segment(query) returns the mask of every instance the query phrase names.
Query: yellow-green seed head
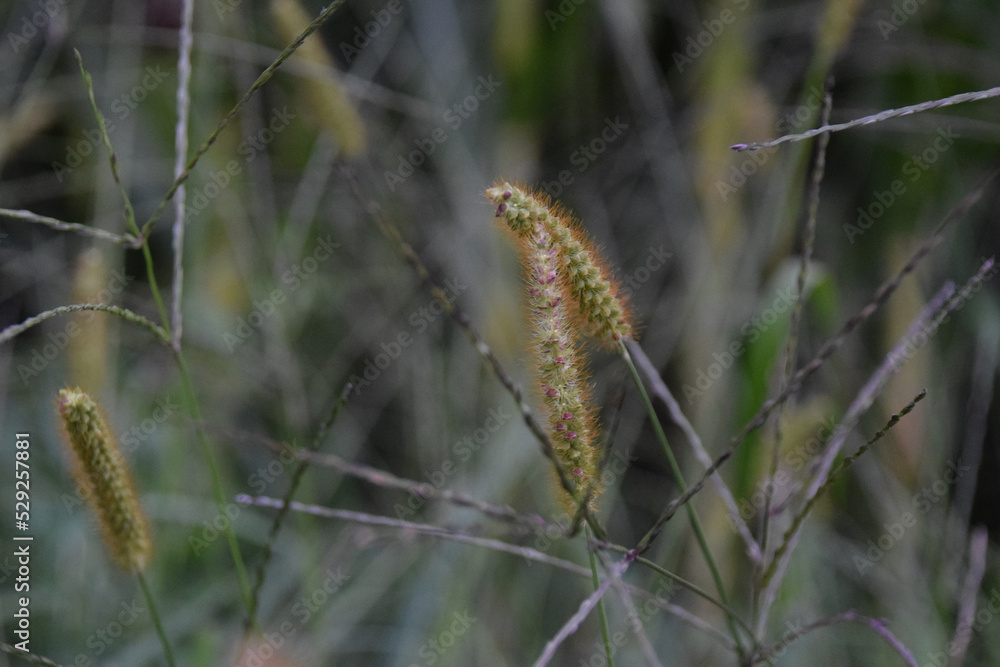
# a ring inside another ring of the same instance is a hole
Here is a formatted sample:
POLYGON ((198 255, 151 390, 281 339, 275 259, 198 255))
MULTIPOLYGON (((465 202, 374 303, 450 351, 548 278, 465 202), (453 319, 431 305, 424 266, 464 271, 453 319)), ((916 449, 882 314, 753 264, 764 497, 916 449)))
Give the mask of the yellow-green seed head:
MULTIPOLYGON (((500 200, 498 216, 503 216, 516 236, 524 267, 532 330, 532 346, 538 369, 538 383, 551 442, 555 453, 574 485, 574 492, 581 500, 588 491, 591 495, 590 508, 596 509, 595 497, 601 491, 596 483, 599 479, 598 432, 590 402, 588 377, 583 356, 579 349, 577 323, 567 307, 572 301, 570 287, 556 240, 545 222, 550 216, 536 199, 517 194, 506 183, 503 188, 487 194, 500 200), (511 207, 503 207, 505 202, 513 202, 511 207)), ((556 493, 567 513, 574 514, 577 508, 571 496, 560 485, 556 493)))
POLYGON ((133 486, 127 462, 97 405, 89 396, 78 388, 60 390, 58 406, 65 436, 74 458, 74 477, 96 513, 102 528, 102 536, 115 561, 127 572, 141 572, 147 565, 152 549, 145 516, 133 486))
POLYGON ((580 229, 570 215, 551 205, 547 197, 505 182, 487 190, 486 194, 497 206, 497 217, 502 218, 514 233, 522 237, 531 234, 536 225, 544 226, 557 249, 561 265, 567 279, 571 297, 576 304, 590 334, 599 341, 612 344, 623 338, 631 336, 632 326, 624 298, 586 234, 580 229))
MULTIPOLYGON (((299 88, 304 94, 305 102, 315 124, 329 131, 338 142, 346 157, 355 157, 364 152, 367 141, 367 133, 361 116, 346 92, 337 72, 334 61, 324 45, 318 33, 313 33, 300 45, 293 57, 295 61, 324 68, 330 75, 323 78, 309 77, 300 79, 299 88)), ((271 12, 274 29, 284 44, 292 43, 306 28, 313 18, 298 0, 271 0, 271 12)))

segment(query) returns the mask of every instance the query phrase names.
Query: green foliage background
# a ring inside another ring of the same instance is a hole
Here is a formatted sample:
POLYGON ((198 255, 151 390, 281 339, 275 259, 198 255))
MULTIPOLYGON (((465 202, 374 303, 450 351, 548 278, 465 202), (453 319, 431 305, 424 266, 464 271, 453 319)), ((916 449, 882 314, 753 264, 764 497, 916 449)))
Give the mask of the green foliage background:
MULTIPOLYGON (((308 445, 352 377, 355 387, 320 448, 343 458, 556 520, 550 469, 508 394, 376 223, 383 213, 456 300, 521 388, 534 387, 517 261, 482 192, 499 177, 545 189, 576 214, 632 288, 643 347, 715 456, 780 386, 789 326, 787 312, 768 322, 768 310, 795 285, 813 141, 752 154, 731 152, 728 146, 815 127, 823 82, 832 76, 833 122, 995 85, 1000 45, 997 2, 628 2, 503 0, 493 3, 349 1, 318 31, 341 73, 311 70, 293 59, 251 99, 190 175, 185 260, 184 347, 226 493, 283 497, 294 467, 268 444, 308 445), (336 122, 303 93, 333 75, 359 111, 368 143, 359 157, 341 155, 336 122)), ((921 666, 934 663, 952 638, 968 562, 970 524, 998 531, 998 284, 994 275, 895 375, 847 441, 850 453, 925 386, 929 397, 847 473, 813 512, 772 615, 766 638, 776 643, 791 628, 849 610, 886 621, 921 666), (878 561, 860 569, 856 563, 908 511, 917 519, 878 561), (972 471, 938 493, 948 462, 961 459, 972 471)), ((271 664, 518 665, 532 661, 592 589, 590 579, 494 550, 292 512, 279 535, 260 597, 259 624, 284 639, 271 664)), ((147 220, 173 182, 178 2, 44 2, 15 0, 0 7, 0 205, 123 233, 122 203, 102 149, 90 140, 95 123, 71 49, 82 52, 139 222, 147 220), (31 35, 25 25, 50 5, 59 9, 31 35)), ((830 136, 798 350, 799 367, 860 307, 994 164, 1000 139, 994 99, 902 118, 830 136), (856 230, 862 211, 874 222, 856 230)), ((97 350, 107 377, 96 393, 129 452, 157 545, 148 576, 180 665, 232 664, 246 619, 230 554, 212 523, 219 515, 170 351, 144 331, 112 319, 97 350)), ((101 639, 139 592, 134 580, 114 570, 87 509, 75 498, 67 451, 60 441, 53 399, 70 377, 65 318, 55 318, 0 347, 0 456, 7 471, 15 431, 32 433, 32 649, 62 664, 160 665, 162 649, 143 613, 116 638, 101 639)), ((838 420, 912 321, 947 280, 963 285, 999 247, 995 183, 879 311, 856 331, 783 411, 780 459, 802 450, 827 419, 838 420)), ((97 246, 111 271, 130 277, 113 302, 156 320, 141 254, 133 249, 0 218, 0 327, 72 301, 74 273, 81 252, 97 246)), ((619 358, 594 349, 591 368, 608 444, 628 464, 602 498, 601 518, 613 542, 633 546, 678 491, 619 358)), ((196 2, 190 134, 193 151, 284 47, 264 2, 196 2)), ((313 466, 295 496, 301 502, 405 519, 530 546, 586 566, 585 542, 526 535, 471 511, 313 466)), ((878 635, 859 625, 835 625, 793 642, 773 664, 878 665, 902 662, 878 635)), ((667 610, 646 617, 645 629, 663 665, 736 664, 718 633, 698 631, 667 610)), ((711 487, 695 500, 736 609, 750 617, 753 567, 711 487)), ((750 506, 768 476, 776 440, 773 418, 722 469, 736 498, 750 506)), ((672 520, 648 557, 709 591, 712 583, 685 521, 672 520)), ((232 523, 251 574, 260 563, 274 511, 243 506, 232 523)), ((557 654, 556 665, 605 664, 593 613, 557 654)), ((996 612, 972 636, 965 665, 990 665, 1000 660, 996 612)), ((149 239, 161 288, 170 284, 172 206, 149 239)), ((990 539, 978 598, 981 610, 1000 603, 996 540, 990 539)), ((15 605, 7 539, 0 557, 0 611, 9 644, 15 605)), ((616 664, 642 664, 618 599, 606 596, 612 630, 626 633, 616 664)), ((718 610, 683 590, 670 601, 723 630, 718 610)), ((665 424, 689 480, 702 473, 679 431, 665 424)), ((12 477, 4 472, 0 525, 6 538, 13 510, 12 477)), ((635 567, 626 580, 656 594, 663 582, 635 567)))

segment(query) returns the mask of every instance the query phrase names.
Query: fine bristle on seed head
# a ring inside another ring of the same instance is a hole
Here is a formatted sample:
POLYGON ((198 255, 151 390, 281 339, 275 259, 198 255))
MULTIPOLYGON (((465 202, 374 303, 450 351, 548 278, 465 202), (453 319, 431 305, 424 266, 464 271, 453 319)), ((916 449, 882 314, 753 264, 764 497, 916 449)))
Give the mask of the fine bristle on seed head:
POLYGON ((496 217, 501 218, 515 235, 524 241, 537 226, 543 226, 551 236, 561 259, 562 271, 569 285, 569 295, 577 305, 578 313, 590 335, 601 343, 612 345, 625 338, 631 337, 633 330, 632 319, 624 294, 597 248, 570 213, 558 205, 553 205, 546 195, 503 181, 486 190, 486 194, 497 206, 496 217))
POLYGON ((63 424, 63 432, 74 458, 74 477, 99 519, 103 539, 112 556, 122 569, 129 572, 140 572, 145 569, 152 551, 146 517, 135 491, 128 465, 98 405, 84 392, 78 388, 60 390, 57 407, 63 424))

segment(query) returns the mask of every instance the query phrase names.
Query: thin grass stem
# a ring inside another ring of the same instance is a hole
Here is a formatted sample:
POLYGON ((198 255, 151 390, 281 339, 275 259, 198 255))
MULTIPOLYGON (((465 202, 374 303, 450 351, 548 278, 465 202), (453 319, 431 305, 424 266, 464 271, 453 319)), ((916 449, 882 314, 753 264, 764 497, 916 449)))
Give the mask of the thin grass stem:
MULTIPOLYGON (((574 563, 548 555, 532 548, 514 545, 498 540, 468 535, 453 529, 388 517, 334 508, 324 507, 292 501, 288 504, 291 511, 299 512, 319 517, 408 531, 439 538, 476 545, 482 547, 511 554, 534 561, 551 565, 590 578, 591 570, 574 563)), ((237 503, 280 510, 284 505, 283 500, 264 496, 254 497, 240 493, 234 499, 237 503)))
POLYGON ((816 621, 801 627, 783 637, 781 641, 771 646, 762 649, 751 658, 750 666, 763 662, 770 662, 774 656, 785 651, 790 644, 808 634, 818 629, 844 623, 856 623, 866 626, 885 640, 903 659, 909 667, 918 667, 918 664, 910 650, 892 634, 883 620, 873 618, 859 614, 853 611, 849 611, 838 615, 816 621))
POLYGON ((841 131, 939 108, 970 102, 993 98, 1000 96, 1000 86, 980 91, 963 93, 945 98, 925 102, 905 107, 887 110, 847 122, 833 125, 826 125, 798 134, 789 134, 770 141, 733 144, 730 149, 737 151, 754 151, 779 145, 788 142, 799 142, 821 134, 841 131))
POLYGON ((115 234, 99 228, 77 223, 66 222, 50 217, 37 214, 30 211, 0 208, 0 216, 46 226, 59 231, 66 231, 118 244, 128 248, 135 249, 141 245, 141 241, 130 234, 115 234))
POLYGON ((902 268, 876 290, 868 304, 844 323, 839 331, 825 341, 817 354, 812 360, 793 375, 787 387, 774 398, 765 401, 754 417, 749 420, 740 432, 732 437, 728 447, 690 488, 668 504, 653 527, 636 547, 641 553, 646 550, 681 506, 685 504, 704 487, 706 480, 731 458, 749 434, 764 424, 771 413, 791 396, 799 391, 805 381, 829 359, 855 329, 870 318, 892 295, 906 276, 913 271, 923 258, 943 240, 943 232, 955 221, 962 218, 982 196, 987 185, 1000 173, 1000 169, 993 167, 942 220, 928 239, 917 248, 902 268))
POLYGON ((85 303, 57 307, 37 314, 17 324, 11 325, 0 332, 0 344, 5 343, 27 330, 49 319, 60 315, 83 311, 95 311, 106 312, 117 316, 129 322, 140 326, 150 331, 165 343, 170 344, 170 336, 168 332, 147 318, 123 307, 100 303, 85 303))
POLYGON ((761 577, 763 587, 767 586, 778 562, 782 559, 791 542, 792 536, 798 532, 818 498, 824 494, 843 471, 850 467, 854 462, 869 450, 871 446, 884 437, 888 431, 915 407, 926 395, 926 390, 921 390, 915 398, 898 413, 892 415, 885 426, 856 451, 843 459, 839 466, 833 470, 816 492, 807 501, 793 519, 792 523, 786 531, 782 543, 776 551, 770 564, 761 577))
POLYGON ((577 610, 563 625, 557 633, 546 644, 540 657, 533 663, 533 667, 543 667, 551 662, 559 646, 570 636, 578 630, 580 626, 589 614, 599 603, 604 594, 610 586, 613 578, 620 578, 627 569, 632 559, 629 555, 613 565, 606 578, 593 593, 580 604, 577 610))
POLYGON ((63 667, 63 666, 44 656, 33 653, 27 653, 22 651, 10 644, 4 642, 0 642, 0 653, 4 653, 10 655, 18 657, 19 659, 29 663, 45 665, 49 667, 63 667))
MULTIPOLYGON (((289 503, 297 490, 305 472, 309 465, 309 460, 299 457, 299 462, 292 474, 288 489, 285 494, 282 507, 275 516, 268 536, 263 556, 257 570, 255 579, 251 592, 251 618, 255 615, 258 605, 259 593, 264 581, 266 571, 272 557, 277 536, 289 510, 289 503)), ((312 454, 320 447, 328 432, 346 404, 353 387, 349 381, 341 391, 338 399, 330 410, 328 415, 321 425, 306 451, 312 454)))
POLYGON ((142 228, 143 236, 148 235, 149 230, 175 195, 179 187, 185 182, 200 159, 211 147, 221 133, 249 100, 274 74, 279 67, 298 49, 301 44, 327 20, 346 0, 335 0, 319 14, 299 36, 295 41, 285 47, 276 59, 265 69, 232 109, 224 117, 187 163, 182 173, 176 177, 173 184, 142 228))
POLYGON ((158 636, 163 647, 164 657, 169 667, 174 667, 175 663, 173 653, 160 619, 157 606, 143 574, 140 570, 136 575, 144 596, 150 613, 150 617, 153 623, 158 636))
MULTIPOLYGON (((221 515, 225 517, 227 500, 222 487, 221 477, 212 452, 210 441, 204 427, 197 395, 182 353, 178 349, 174 355, 181 377, 184 394, 189 412, 192 417, 203 456, 209 475, 216 506, 221 515)), ((248 612, 248 624, 256 630, 258 627, 249 580, 236 536, 231 522, 226 522, 224 531, 231 554, 244 603, 248 612)))
POLYGON ((118 186, 123 200, 126 220, 131 230, 139 236, 135 221, 134 210, 126 188, 120 178, 118 169, 117 156, 111 144, 103 114, 98 107, 95 99, 92 78, 84 67, 81 54, 74 48, 74 54, 85 85, 92 110, 97 122, 102 141, 109 155, 109 164, 114 181, 118 186))
MULTIPOLYGON (((175 154, 174 177, 179 179, 184 170, 188 148, 188 123, 190 103, 191 54, 193 43, 192 29, 194 0, 183 0, 181 27, 179 35, 178 80, 176 100, 177 118, 175 129, 175 154)), ((173 259, 172 309, 171 322, 174 349, 179 350, 181 346, 182 328, 183 261, 186 191, 182 183, 178 188, 174 202, 175 218, 172 231, 173 259)))
MULTIPOLYGON (((715 606, 734 619, 737 624, 750 636, 754 635, 751 629, 729 605, 719 600, 695 584, 644 557, 640 556, 636 558, 636 562, 653 570, 662 576, 674 582, 715 606)), ((633 550, 621 545, 598 542, 597 545, 602 548, 627 554, 633 550)))
MULTIPOLYGON (((613 654, 604 603, 601 599, 598 603, 598 614, 605 651, 606 659, 606 664, 610 667, 614 667, 613 654)), ((597 558, 594 550, 588 549, 589 562, 591 567, 593 587, 595 591, 599 588, 600 582, 597 565, 597 558)), ((592 536, 589 526, 585 526, 585 533, 589 543, 592 536)))
MULTIPOLYGON (((625 341, 634 362, 643 372, 649 385, 649 391, 665 405, 672 419, 685 435, 696 458, 706 468, 711 467, 712 461, 699 436, 641 346, 633 338, 625 341)), ((755 564, 761 562, 762 556, 761 548, 751 533, 746 523, 740 514, 739 508, 730 489, 717 471, 711 477, 714 487, 726 506, 729 518, 746 545, 746 553, 755 564)))
MULTIPOLYGON (((816 153, 808 192, 806 221, 803 229, 799 268, 796 280, 797 293, 789 320, 789 330, 785 352, 785 365, 780 390, 785 389, 796 368, 796 359, 800 326, 804 305, 806 280, 815 239, 816 218, 818 213, 820 186, 824 175, 826 152, 830 136, 828 132, 820 135, 816 147, 816 153)), ((769 475, 769 479, 774 479, 778 471, 782 438, 782 425, 786 404, 781 405, 775 420, 774 438, 769 475)), ((761 516, 761 550, 766 554, 769 547, 770 535, 770 525, 773 497, 773 493, 766 493, 761 516)), ((828 124, 832 105, 832 98, 827 89, 824 97, 820 121, 821 126, 828 124)), ((755 586, 754 595, 756 599, 760 591, 755 586)))
MULTIPOLYGON (((626 346, 623 341, 619 341, 619 348, 641 397, 660 443, 663 449, 676 482, 682 493, 688 490, 683 474, 669 445, 664 431, 626 346)), ((688 504, 685 507, 689 521, 712 577, 721 600, 728 608, 728 601, 722 579, 706 539, 697 513, 692 505, 688 504)), ((735 624, 735 616, 727 611, 727 620, 732 636, 741 656, 744 652, 740 636, 735 624)))

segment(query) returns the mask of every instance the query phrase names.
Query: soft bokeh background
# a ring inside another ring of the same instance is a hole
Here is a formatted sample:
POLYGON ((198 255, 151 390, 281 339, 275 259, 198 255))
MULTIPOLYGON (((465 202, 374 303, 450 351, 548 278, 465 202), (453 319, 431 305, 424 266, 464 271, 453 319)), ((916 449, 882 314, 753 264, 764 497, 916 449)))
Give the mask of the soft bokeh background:
MULTIPOLYGON (((223 132, 188 180, 184 345, 227 494, 283 495, 293 470, 266 443, 309 444, 350 377, 362 377, 321 449, 392 472, 556 519, 548 467, 509 396, 375 222, 376 204, 460 305, 519 385, 532 386, 517 260, 482 192, 499 177, 538 186, 574 211, 630 286, 642 344, 714 455, 778 388, 788 331, 787 294, 794 294, 812 141, 755 154, 731 152, 728 145, 814 127, 823 81, 834 76, 832 122, 998 84, 998 2, 696 2, 504 0, 474 3, 348 1, 320 31, 328 53, 288 62, 223 132), (457 445, 492 425, 476 449, 457 445)), ((102 639, 139 594, 135 581, 114 569, 75 490, 53 403, 60 386, 79 381, 101 400, 130 454, 157 545, 148 574, 181 665, 230 664, 246 618, 229 553, 210 524, 218 514, 171 354, 148 333, 113 318, 51 319, 0 348, 2 469, 12 469, 14 432, 32 433, 32 648, 64 665, 86 657, 102 665, 161 664, 160 648, 147 615, 140 614, 115 638, 102 639)), ((777 641, 791 628, 850 609, 885 620, 921 665, 938 664, 954 631, 972 524, 1000 531, 997 375, 1000 317, 995 275, 901 368, 847 441, 851 452, 925 386, 929 397, 835 485, 813 513, 773 613, 767 639, 777 641), (916 521, 871 568, 856 563, 908 511, 916 521), (950 460, 970 467, 955 483, 943 482, 950 460)), ((520 665, 534 659, 590 590, 589 579, 491 550, 293 513, 282 528, 262 592, 260 623, 281 637, 282 665, 520 665)), ((8 1, 0 5, 0 204, 121 233, 123 211, 72 51, 84 57, 140 223, 148 218, 172 183, 180 2, 8 1)), ((831 135, 797 359, 800 366, 890 277, 997 159, 1000 101, 983 101, 831 135)), ((1000 245, 995 184, 873 318, 860 327, 783 411, 782 459, 786 468, 830 418, 835 422, 930 298, 949 280, 961 286, 1000 245)), ((141 255, 108 243, 0 218, 0 327, 103 291, 111 301, 156 319, 141 255)), ((190 136, 196 148, 288 42, 273 3, 214 0, 196 6, 190 136)), ((613 541, 632 546, 677 491, 636 394, 616 356, 593 349, 594 395, 621 471, 603 497, 601 516, 613 541)), ((434 500, 404 513, 408 495, 312 466, 295 497, 304 502, 432 523, 531 546, 586 566, 583 540, 540 540, 434 500)), ((824 628, 789 646, 774 664, 856 665, 900 663, 880 637, 858 625, 824 628)), ((720 640, 664 611, 649 615, 644 626, 663 664, 735 665, 720 640)), ((749 618, 752 567, 710 487, 695 499, 735 607, 749 618)), ((751 502, 768 473, 776 432, 770 422, 722 470, 738 501, 751 502)), ((712 583, 686 523, 678 516, 648 555, 709 590, 712 583)), ((255 572, 274 512, 244 507, 233 522, 248 566, 255 572)), ((558 653, 557 665, 604 665, 593 614, 558 653)), ((966 665, 1000 662, 1000 617, 990 611, 972 634, 966 665)), ((150 239, 161 287, 170 285, 170 207, 150 239)), ((0 573, 4 641, 12 642, 11 542, 4 541, 0 573)), ((621 603, 607 596, 611 627, 628 635, 617 664, 641 664, 621 603)), ((1000 606, 997 541, 992 538, 979 604, 1000 606)), ((688 592, 670 600, 724 631, 723 616, 688 592)), ((678 431, 668 432, 690 480, 701 471, 678 431)), ((5 474, 0 501, 4 537, 11 533, 12 476, 5 474)), ((627 580, 654 593, 663 585, 647 571, 633 567, 627 580)))

